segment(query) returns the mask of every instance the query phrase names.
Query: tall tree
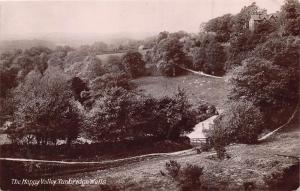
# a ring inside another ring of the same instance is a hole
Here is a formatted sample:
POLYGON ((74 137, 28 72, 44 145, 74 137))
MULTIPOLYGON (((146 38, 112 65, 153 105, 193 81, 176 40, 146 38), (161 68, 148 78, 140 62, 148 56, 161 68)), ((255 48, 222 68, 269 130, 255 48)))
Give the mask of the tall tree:
POLYGON ((207 61, 203 66, 203 71, 207 73, 218 75, 222 75, 225 73, 224 68, 224 64, 226 60, 226 57, 223 46, 218 42, 211 41, 208 45, 206 49, 207 55, 207 61))
POLYGON ((125 69, 129 75, 131 75, 132 78, 135 78, 140 76, 144 74, 145 70, 145 63, 143 60, 142 56, 139 52, 129 51, 124 55, 122 59, 122 63, 125 69))
POLYGON ((129 110, 131 106, 133 106, 134 99, 133 95, 122 88, 116 87, 105 89, 100 97, 96 101, 93 107, 86 115, 86 120, 85 130, 90 138, 96 141, 113 141, 122 140, 127 137, 130 137, 130 129, 131 125, 129 115, 129 110))
POLYGON ((40 143, 47 144, 49 140, 67 139, 68 144, 77 137, 79 132, 80 122, 80 115, 74 102, 70 88, 68 84, 67 77, 58 69, 48 68, 44 76, 42 76, 39 72, 35 71, 31 72, 26 78, 24 83, 20 84, 14 93, 14 97, 16 104, 16 111, 14 114, 15 128, 10 129, 9 133, 13 135, 19 133, 20 136, 26 136, 30 135, 35 137, 37 142, 40 143))
POLYGON ((176 75, 176 71, 177 65, 184 65, 186 61, 186 56, 183 51, 183 46, 179 39, 175 37, 171 37, 160 41, 158 45, 157 46, 157 53, 160 54, 159 58, 160 58, 158 63, 159 63, 158 67, 162 73, 168 76, 174 76, 176 75))
POLYGON ((284 35, 293 35, 295 36, 300 35, 300 4, 298 0, 285 0, 285 4, 281 7, 281 16, 282 22, 284 29, 284 35))
POLYGON ((216 34, 216 40, 220 42, 226 42, 229 40, 231 32, 232 32, 233 28, 233 20, 232 22, 233 16, 230 14, 226 14, 222 16, 212 19, 206 23, 204 29, 208 32, 215 32, 216 34))

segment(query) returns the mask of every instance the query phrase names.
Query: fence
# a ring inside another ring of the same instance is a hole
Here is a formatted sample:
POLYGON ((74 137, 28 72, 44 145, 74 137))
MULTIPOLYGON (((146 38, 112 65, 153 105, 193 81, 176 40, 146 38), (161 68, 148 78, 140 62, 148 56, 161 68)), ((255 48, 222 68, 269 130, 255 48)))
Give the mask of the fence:
POLYGON ((190 143, 193 145, 198 145, 202 143, 206 143, 207 139, 205 138, 190 138, 190 143))

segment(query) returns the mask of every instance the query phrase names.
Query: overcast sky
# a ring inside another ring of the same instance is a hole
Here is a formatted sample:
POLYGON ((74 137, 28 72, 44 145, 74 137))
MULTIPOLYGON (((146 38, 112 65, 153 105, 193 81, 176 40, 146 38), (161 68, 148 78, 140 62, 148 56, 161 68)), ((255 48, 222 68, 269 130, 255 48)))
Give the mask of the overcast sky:
MULTIPOLYGON (((184 30, 190 32, 198 32, 200 24, 212 18, 228 13, 234 14, 240 11, 243 6, 252 4, 253 0, 103 0, 101 1, 57 1, 7 2, 0 2, 1 8, 1 25, 0 31, 2 35, 7 34, 11 34, 24 35, 28 33, 37 33, 41 34, 50 33, 78 33, 82 34, 93 33, 99 34, 118 33, 124 32, 129 33, 155 33, 165 30, 173 32, 180 30, 184 30)), ((279 10, 283 0, 257 0, 256 3, 261 7, 267 9, 269 13, 279 10)))

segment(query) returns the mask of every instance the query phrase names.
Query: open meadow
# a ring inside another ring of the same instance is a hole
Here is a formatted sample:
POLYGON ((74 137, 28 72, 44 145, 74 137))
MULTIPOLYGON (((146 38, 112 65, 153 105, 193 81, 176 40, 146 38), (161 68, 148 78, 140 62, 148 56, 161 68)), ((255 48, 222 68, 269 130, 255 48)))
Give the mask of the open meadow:
POLYGON ((144 93, 149 94, 157 98, 160 98, 166 96, 172 96, 177 93, 178 88, 184 89, 189 100, 191 104, 195 105, 200 102, 207 102, 221 108, 223 102, 226 97, 226 91, 227 87, 224 79, 218 79, 192 74, 188 74, 190 75, 185 75, 169 78, 162 76, 151 76, 143 77, 136 79, 132 81, 136 86, 139 91, 144 93))

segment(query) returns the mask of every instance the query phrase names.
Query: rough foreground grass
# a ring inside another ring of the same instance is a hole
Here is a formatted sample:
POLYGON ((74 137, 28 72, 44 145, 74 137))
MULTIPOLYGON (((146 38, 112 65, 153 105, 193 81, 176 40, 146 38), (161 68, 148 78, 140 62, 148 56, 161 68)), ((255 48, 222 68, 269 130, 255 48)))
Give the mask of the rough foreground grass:
MULTIPOLYGON (((101 178, 106 180, 108 184, 118 185, 110 187, 119 190, 161 190, 165 191, 170 190, 179 190, 179 187, 170 179, 161 175, 160 171, 164 169, 166 162, 170 160, 176 160, 183 165, 187 163, 198 165, 204 168, 204 173, 201 179, 202 185, 209 190, 246 190, 250 188, 253 190, 290 190, 295 189, 295 186, 299 185, 299 161, 297 158, 281 156, 284 155, 300 157, 300 128, 294 128, 277 134, 274 138, 262 143, 255 145, 246 145, 242 144, 229 146, 227 149, 230 158, 221 161, 214 157, 214 152, 204 152, 196 155, 196 151, 191 151, 181 155, 172 156, 161 158, 155 158, 139 162, 108 169, 93 172, 77 174, 71 177, 97 179, 101 178)), ((65 189, 76 190, 91 190, 99 190, 100 185, 82 185, 80 186, 69 186, 65 189)), ((299 124, 295 122, 291 125, 295 127, 299 124)))
POLYGON ((164 96, 171 96, 175 94, 179 88, 183 89, 185 90, 189 100, 192 104, 196 104, 201 101, 205 101, 209 103, 213 104, 220 107, 227 93, 227 88, 226 83, 224 79, 218 79, 206 77, 203 76, 190 74, 191 75, 186 75, 175 77, 168 78, 161 76, 155 76, 143 77, 136 79, 132 81, 136 86, 138 90, 146 94, 149 94, 157 98, 160 98, 164 96))

